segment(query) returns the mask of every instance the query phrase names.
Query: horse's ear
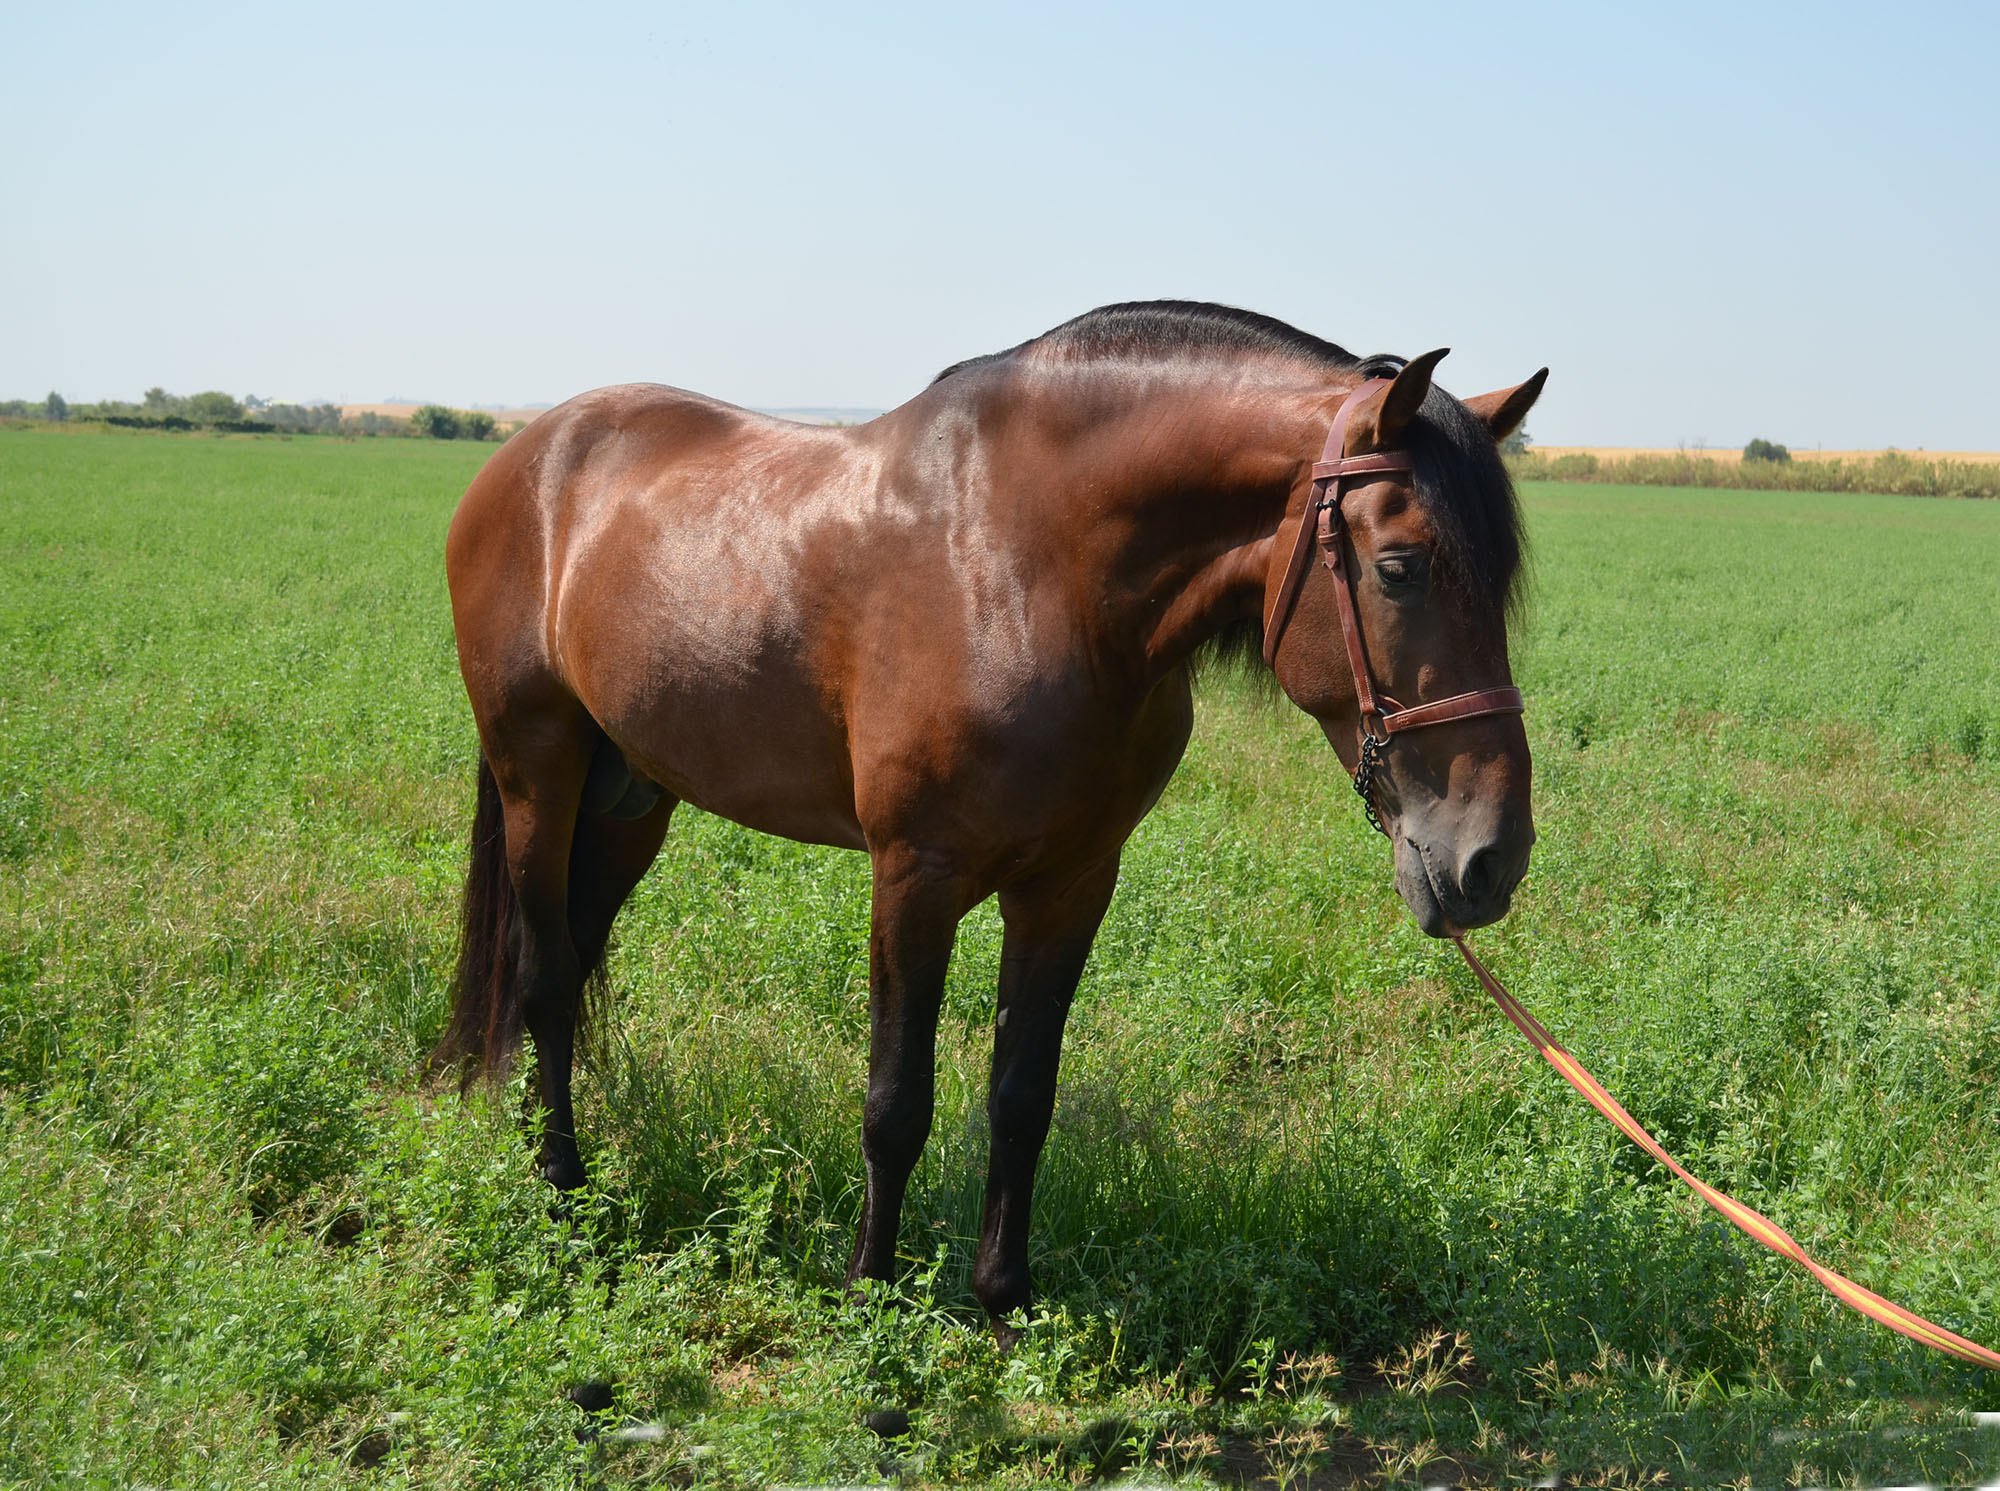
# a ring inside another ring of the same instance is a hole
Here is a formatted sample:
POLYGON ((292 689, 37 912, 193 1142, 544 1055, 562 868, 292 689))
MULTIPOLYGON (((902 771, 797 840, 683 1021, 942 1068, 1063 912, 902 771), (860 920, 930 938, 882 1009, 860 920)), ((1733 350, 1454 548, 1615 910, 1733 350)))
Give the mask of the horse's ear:
POLYGON ((1376 415, 1375 443, 1379 449, 1392 449, 1398 445, 1410 421, 1418 411, 1430 389, 1434 367, 1448 354, 1449 348, 1441 348, 1421 355, 1408 362, 1383 394, 1376 415))
POLYGON ((1465 399, 1465 406, 1485 423, 1496 442, 1503 441, 1520 427, 1543 389, 1549 371, 1546 366, 1520 385, 1465 399))

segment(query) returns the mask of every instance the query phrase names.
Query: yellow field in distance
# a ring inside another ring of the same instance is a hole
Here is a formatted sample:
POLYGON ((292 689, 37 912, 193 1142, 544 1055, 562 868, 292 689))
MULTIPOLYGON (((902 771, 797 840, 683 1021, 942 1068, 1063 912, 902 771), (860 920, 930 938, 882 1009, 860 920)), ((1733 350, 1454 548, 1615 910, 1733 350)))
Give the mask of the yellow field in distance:
MULTIPOLYGON (((1635 457, 1662 457, 1683 456, 1729 463, 1741 462, 1741 450, 1734 448, 1706 448, 1580 447, 1536 444, 1529 448, 1536 455, 1553 458, 1571 454, 1591 454, 1601 462, 1621 461, 1635 457)), ((2000 463, 2000 452, 1933 451, 1915 449, 1898 452, 1917 459, 1969 463, 2000 463)), ((1810 450, 1793 448, 1790 453, 1794 460, 1805 461, 1822 460, 1869 461, 1887 452, 1880 450, 1810 450)))

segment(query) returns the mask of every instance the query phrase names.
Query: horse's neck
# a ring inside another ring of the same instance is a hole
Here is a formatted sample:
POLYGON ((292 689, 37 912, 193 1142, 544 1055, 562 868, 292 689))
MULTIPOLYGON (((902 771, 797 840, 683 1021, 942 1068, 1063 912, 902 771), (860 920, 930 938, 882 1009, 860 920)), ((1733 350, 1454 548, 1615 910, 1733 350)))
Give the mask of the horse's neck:
POLYGON ((1317 454, 1323 392, 1280 380, 1250 384, 1177 381, 1138 391, 1127 409, 1095 424, 1071 475, 1071 502, 1080 500, 1108 541, 1081 541, 1076 550, 1088 570, 1081 593, 1101 596, 1106 604, 1091 622, 1099 647, 1126 654, 1148 676, 1169 672, 1218 630, 1260 609, 1271 542, 1305 464, 1317 454))

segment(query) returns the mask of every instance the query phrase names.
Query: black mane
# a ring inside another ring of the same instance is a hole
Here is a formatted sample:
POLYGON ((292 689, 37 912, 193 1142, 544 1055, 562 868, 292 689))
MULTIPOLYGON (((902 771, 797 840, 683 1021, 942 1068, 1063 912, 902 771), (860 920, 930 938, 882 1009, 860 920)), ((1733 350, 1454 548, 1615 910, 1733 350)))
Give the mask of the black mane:
POLYGON ((969 368, 990 364, 1032 349, 1044 349, 1085 358, 1225 351, 1279 353, 1335 371, 1354 371, 1391 376, 1403 365, 1403 359, 1384 355, 1363 358, 1275 318, 1241 308, 1196 301, 1162 300, 1117 303, 1090 310, 1017 347, 955 363, 935 376, 934 384, 969 368))
MULTIPOLYGON (((1437 531, 1440 576, 1496 610, 1511 609, 1517 597, 1524 550, 1522 522, 1514 490, 1487 427, 1455 398, 1433 385, 1406 436, 1417 494, 1437 531)), ((934 384, 970 368, 989 365, 1038 349, 1083 359, 1146 356, 1168 358, 1230 352, 1286 355, 1328 371, 1361 377, 1395 377, 1407 359, 1385 354, 1363 357, 1272 317, 1244 309, 1202 302, 1162 300, 1110 304, 1087 312, 1011 349, 954 364, 937 375, 934 384)), ((1240 637, 1218 639, 1224 652, 1254 651, 1261 643, 1261 627, 1253 644, 1240 637)))

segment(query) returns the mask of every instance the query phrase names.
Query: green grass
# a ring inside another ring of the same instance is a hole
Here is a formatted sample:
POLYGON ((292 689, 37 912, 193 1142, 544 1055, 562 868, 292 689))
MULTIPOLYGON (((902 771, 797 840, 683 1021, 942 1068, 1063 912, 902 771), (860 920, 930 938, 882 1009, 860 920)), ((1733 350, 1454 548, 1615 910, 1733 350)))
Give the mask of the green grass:
MULTIPOLYGON (((579 1094, 596 1189, 564 1219, 533 1174, 520 1090, 470 1103, 421 1082, 419 1058, 440 1027, 474 762, 438 560, 445 519, 485 451, 445 444, 0 433, 0 1484, 743 1484, 832 1477, 1031 1484, 1112 1474, 1528 1483, 1551 1472, 1611 1483, 1974 1481, 2000 1476, 2000 1433, 1966 1427, 1967 1409, 2000 1409, 2000 1383, 1840 1311, 1808 1280, 1709 1217, 1550 1074, 1393 897, 1386 858, 1310 721, 1218 682, 1176 784, 1137 838, 1077 1008, 1036 1215, 1041 1314, 1014 1356, 993 1355, 966 1282, 983 1147, 978 1118, 1000 932, 990 906, 967 921, 947 998, 937 1127, 908 1206, 901 1306, 849 1307, 833 1292, 858 1201, 867 874, 861 857, 761 838, 687 809, 621 926, 610 1033, 579 1094), (865 1408, 915 1403, 913 1436, 886 1449, 858 1423, 865 1408), (615 1383, 616 1407, 589 1416, 563 1394, 594 1378, 615 1383)), ((1833 1266, 1978 1340, 2000 1339, 2000 504, 1593 486, 1529 488, 1537 577, 1516 671, 1529 697, 1541 843, 1515 916, 1477 941, 1518 994, 1695 1171, 1769 1213, 1833 1266)))

